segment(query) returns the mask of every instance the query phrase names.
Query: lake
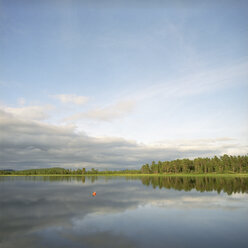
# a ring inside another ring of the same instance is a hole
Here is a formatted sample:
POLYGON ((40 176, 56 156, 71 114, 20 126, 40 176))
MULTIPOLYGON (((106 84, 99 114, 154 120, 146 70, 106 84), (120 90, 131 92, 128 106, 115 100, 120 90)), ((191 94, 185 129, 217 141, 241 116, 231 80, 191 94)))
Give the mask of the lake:
POLYGON ((102 177, 39 177, 18 177, 0 177, 0 248, 23 247, 107 247, 191 247, 247 247, 248 239, 248 178, 208 177, 102 177), (91 195, 95 190, 96 196, 91 195))

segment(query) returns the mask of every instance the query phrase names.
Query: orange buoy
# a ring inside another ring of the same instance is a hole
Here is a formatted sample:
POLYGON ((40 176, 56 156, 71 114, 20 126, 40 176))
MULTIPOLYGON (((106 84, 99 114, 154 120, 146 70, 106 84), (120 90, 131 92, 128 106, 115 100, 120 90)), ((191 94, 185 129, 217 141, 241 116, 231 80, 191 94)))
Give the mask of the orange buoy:
POLYGON ((96 192, 94 192, 93 191, 92 196, 96 196, 96 192))

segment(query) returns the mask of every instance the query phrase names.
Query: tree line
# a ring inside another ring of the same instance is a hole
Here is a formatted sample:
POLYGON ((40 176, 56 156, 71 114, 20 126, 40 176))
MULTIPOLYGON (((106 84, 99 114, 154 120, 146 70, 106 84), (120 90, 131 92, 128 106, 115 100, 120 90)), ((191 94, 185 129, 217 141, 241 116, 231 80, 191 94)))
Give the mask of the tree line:
POLYGON ((191 160, 189 159, 180 159, 169 161, 163 161, 165 162, 158 161, 157 164, 154 160, 151 164, 144 164, 141 168, 137 170, 133 169, 133 170, 128 169, 122 170, 99 170, 93 168, 86 170, 86 168, 66 169, 58 167, 49 168, 41 169, 32 169, 15 171, 13 170, 0 170, 0 175, 102 175, 106 174, 110 175, 127 174, 197 174, 214 173, 218 174, 239 173, 248 173, 248 155, 240 156, 230 156, 225 154, 225 155, 218 157, 216 156, 212 158, 196 158, 191 160))
POLYGON ((192 160, 188 159, 179 159, 171 161, 163 161, 165 162, 158 161, 157 164, 154 160, 151 164, 146 164, 141 167, 141 174, 153 174, 184 173, 186 174, 191 173, 197 173, 201 174, 208 173, 248 173, 248 155, 240 156, 230 156, 225 154, 225 155, 219 157, 215 156, 212 158, 196 158, 192 160))
POLYGON ((112 171, 114 170, 108 170, 100 171, 97 169, 92 168, 88 170, 86 170, 86 168, 79 169, 81 168, 73 169, 66 169, 58 167, 55 167, 51 168, 38 169, 18 170, 0 170, 0 175, 92 175, 111 174, 109 175, 124 174, 139 174, 142 172, 139 170, 127 170, 129 169, 123 170, 118 170, 112 171))

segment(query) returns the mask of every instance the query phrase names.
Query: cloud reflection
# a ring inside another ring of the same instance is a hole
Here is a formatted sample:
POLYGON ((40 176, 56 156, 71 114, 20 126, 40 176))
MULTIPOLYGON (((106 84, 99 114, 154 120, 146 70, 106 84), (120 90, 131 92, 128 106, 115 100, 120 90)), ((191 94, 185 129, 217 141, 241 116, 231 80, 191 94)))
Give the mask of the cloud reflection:
MULTIPOLYGON (((247 181, 243 180, 240 185, 246 188, 246 193, 228 195, 222 191, 219 195, 215 189, 211 192, 207 191, 203 193, 194 189, 186 191, 182 187, 176 190, 175 185, 170 187, 154 187, 154 182, 146 186, 142 180, 137 178, 77 177, 1 177, 0 183, 1 187, 1 216, 0 231, 1 235, 0 242, 1 247, 99 247, 99 243, 103 247, 149 247, 148 237, 159 241, 163 240, 162 230, 167 230, 168 243, 174 245, 175 239, 168 236, 173 230, 181 233, 181 228, 186 227, 189 216, 192 222, 189 226, 192 230, 199 225, 199 221, 203 220, 207 223, 214 218, 218 218, 221 226, 226 220, 225 214, 234 216, 239 222, 233 224, 239 227, 247 225, 248 214, 247 181), (90 196, 93 191, 98 192, 96 197, 90 196), (153 228, 162 228, 154 233, 153 228), (146 235, 141 239, 141 232, 146 235), (159 239, 158 234, 162 236, 159 239)), ((232 183, 236 188, 241 187, 236 185, 238 181, 232 183)), ((188 233, 189 237, 193 234, 188 233)))

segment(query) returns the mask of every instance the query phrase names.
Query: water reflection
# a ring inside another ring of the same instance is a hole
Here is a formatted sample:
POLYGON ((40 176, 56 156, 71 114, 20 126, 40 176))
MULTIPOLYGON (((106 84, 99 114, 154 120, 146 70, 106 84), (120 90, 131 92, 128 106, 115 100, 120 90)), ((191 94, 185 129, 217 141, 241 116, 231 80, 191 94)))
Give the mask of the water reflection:
POLYGON ((179 190, 190 191, 194 189, 201 192, 206 192, 215 191, 219 193, 224 192, 230 195, 233 193, 248 193, 248 178, 242 177, 171 177, 141 176, 143 177, 135 176, 118 177, 104 176, 78 176, 74 177, 68 176, 28 176, 24 177, 0 177, 0 182, 6 180, 18 181, 18 180, 22 181, 25 177, 25 181, 29 181, 60 182, 80 182, 85 184, 87 178, 87 183, 93 183, 100 179, 104 179, 105 183, 111 180, 119 180, 120 178, 124 179, 128 181, 134 181, 141 180, 142 184, 148 186, 152 186, 154 190, 157 188, 161 189, 162 188, 179 190))
POLYGON ((151 185, 155 188, 159 187, 160 189, 163 188, 180 190, 189 191, 195 189, 200 192, 211 191, 216 191, 219 193, 222 191, 228 193, 229 195, 233 193, 248 193, 248 178, 242 178, 220 177, 142 177, 141 179, 143 184, 148 186, 151 185))
POLYGON ((0 209, 0 247, 152 247, 210 247, 243 247, 248 240, 246 233, 248 226, 248 182, 246 178, 174 178, 142 177, 138 178, 130 177, 34 177, 0 177, 0 209), (90 196, 93 191, 98 192, 96 197, 90 196))

